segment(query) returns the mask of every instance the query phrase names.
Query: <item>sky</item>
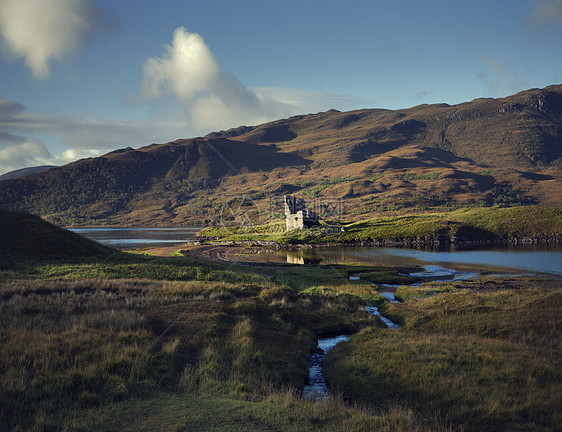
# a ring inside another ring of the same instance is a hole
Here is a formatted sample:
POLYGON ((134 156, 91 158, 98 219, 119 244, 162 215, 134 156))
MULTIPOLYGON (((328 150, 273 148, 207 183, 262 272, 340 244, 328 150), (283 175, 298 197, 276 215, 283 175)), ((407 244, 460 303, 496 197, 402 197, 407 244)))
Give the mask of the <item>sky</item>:
POLYGON ((253 125, 294 115, 337 109, 342 111, 366 108, 407 108, 421 104, 444 103, 455 104, 483 97, 503 97, 526 89, 562 83, 562 0, 499 0, 491 1, 411 0, 286 1, 252 0, 229 0, 140 2, 136 0, 1 0, 0 5, 0 174, 25 167, 49 164, 62 165, 84 157, 97 156, 123 147, 137 147, 197 136, 242 125, 253 125))

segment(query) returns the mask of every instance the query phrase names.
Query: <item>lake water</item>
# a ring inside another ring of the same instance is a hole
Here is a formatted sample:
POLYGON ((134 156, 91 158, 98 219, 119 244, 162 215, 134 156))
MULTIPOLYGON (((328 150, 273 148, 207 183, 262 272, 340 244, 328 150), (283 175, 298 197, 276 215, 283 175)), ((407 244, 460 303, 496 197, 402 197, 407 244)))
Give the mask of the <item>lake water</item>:
MULTIPOLYGON (((502 274, 506 272, 537 273, 547 273, 562 276, 562 245, 522 245, 520 246, 506 246, 481 249, 439 251, 418 249, 371 247, 332 247, 307 250, 284 250, 259 254, 259 261, 288 262, 297 264, 310 263, 318 263, 355 262, 379 265, 395 265, 400 266, 419 265, 425 267, 432 264, 437 264, 445 268, 454 264, 481 266, 502 274)), ((202 228, 196 227, 170 228, 119 228, 75 228, 70 230, 104 244, 121 249, 179 245, 196 238, 196 233, 202 228)))
POLYGON ((283 261, 293 263, 323 263, 350 262, 367 263, 379 265, 420 265, 425 267, 430 264, 438 264, 444 267, 452 265, 471 265, 484 267, 493 272, 495 268, 500 273, 508 272, 535 273, 548 273, 562 276, 562 247, 558 245, 524 245, 516 247, 512 246, 465 250, 427 250, 400 248, 366 247, 333 247, 304 250, 279 251, 271 254, 265 254, 264 259, 274 261, 283 261))
POLYGON ((107 228, 71 228, 70 230, 91 239, 112 247, 125 249, 128 248, 137 248, 167 246, 172 246, 175 244, 181 244, 196 238, 196 233, 202 228, 196 227, 170 228, 126 228, 122 227, 112 228, 107 228))

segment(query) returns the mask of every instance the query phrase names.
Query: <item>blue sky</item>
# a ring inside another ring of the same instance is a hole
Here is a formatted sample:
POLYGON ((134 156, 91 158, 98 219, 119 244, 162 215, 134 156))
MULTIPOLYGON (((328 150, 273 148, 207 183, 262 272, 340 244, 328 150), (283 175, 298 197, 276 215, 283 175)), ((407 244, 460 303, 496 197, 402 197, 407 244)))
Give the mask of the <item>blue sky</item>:
POLYGON ((199 135, 244 124, 251 125, 292 115, 336 109, 381 108, 405 108, 424 103, 458 103, 481 97, 502 97, 525 89, 562 83, 562 0, 461 1, 314 1, 177 1, 143 2, 128 0, 1 0, 0 15, 0 174, 14 169, 48 163, 59 164, 129 146, 136 147, 199 135))

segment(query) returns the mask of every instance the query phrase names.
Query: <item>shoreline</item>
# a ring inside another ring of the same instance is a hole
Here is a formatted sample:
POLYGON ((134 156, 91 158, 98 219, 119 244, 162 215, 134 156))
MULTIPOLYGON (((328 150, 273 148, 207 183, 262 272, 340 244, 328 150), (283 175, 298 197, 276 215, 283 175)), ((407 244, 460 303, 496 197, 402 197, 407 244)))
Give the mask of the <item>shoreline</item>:
MULTIPOLYGON (((300 266, 304 264, 290 263, 281 259, 279 261, 265 260, 261 259, 263 253, 276 251, 271 249, 257 250, 248 249, 248 245, 186 245, 182 247, 175 246, 150 248, 142 251, 151 255, 164 257, 171 256, 181 250, 183 255, 190 256, 203 260, 258 267, 290 267, 294 265, 300 266)), ((437 265, 453 270, 463 272, 473 272, 478 273, 480 277, 492 276, 496 275, 508 277, 528 276, 562 279, 562 276, 551 273, 525 271, 520 269, 492 265, 435 261, 429 262, 420 261, 420 264, 437 265)), ((387 262, 374 263, 364 262, 366 266, 374 266, 383 265, 391 267, 403 267, 387 262)), ((325 266, 334 265, 334 263, 320 261, 316 266, 325 266)), ((336 265, 346 265, 346 261, 341 261, 336 265)), ((303 265, 314 265, 309 263, 303 265)))
POLYGON ((555 234, 547 236, 509 237, 490 239, 465 240, 451 239, 450 237, 425 239, 397 238, 344 241, 337 241, 317 243, 318 242, 284 243, 268 240, 222 240, 219 238, 210 238, 191 242, 192 244, 201 245, 224 246, 251 246, 268 247, 277 250, 293 250, 329 247, 393 247, 438 249, 449 248, 455 248, 462 249, 467 248, 506 245, 557 245, 562 244, 562 235, 555 234))

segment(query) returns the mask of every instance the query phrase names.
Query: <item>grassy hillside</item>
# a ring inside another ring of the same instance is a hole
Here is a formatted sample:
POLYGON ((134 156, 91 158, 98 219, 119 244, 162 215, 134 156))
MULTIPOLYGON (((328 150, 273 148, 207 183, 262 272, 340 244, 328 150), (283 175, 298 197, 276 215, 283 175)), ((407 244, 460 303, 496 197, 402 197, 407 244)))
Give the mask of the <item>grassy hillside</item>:
POLYGON ((96 242, 87 239, 72 232, 60 228, 48 223, 37 216, 24 212, 11 212, 0 209, 0 269, 12 267, 21 259, 60 259, 67 258, 86 259, 90 257, 110 255, 112 250, 96 242))
POLYGON ((494 241, 515 239, 534 239, 560 241, 562 234, 562 207, 523 206, 522 207, 504 208, 497 207, 485 208, 460 209, 448 212, 417 215, 398 216, 348 223, 332 224, 326 223, 317 228, 301 231, 285 233, 284 223, 280 222, 260 226, 211 228, 206 228, 197 233, 201 239, 217 239, 237 241, 251 240, 274 241, 281 243, 320 243, 401 240, 427 242, 431 243, 441 239, 445 245, 447 242, 458 243, 476 241, 494 241))
POLYGON ((301 195, 324 216, 334 216, 334 202, 339 217, 356 220, 411 212, 494 205, 559 205, 562 201, 562 86, 551 86, 541 90, 533 89, 502 99, 480 99, 457 105, 425 105, 403 110, 362 110, 341 113, 335 110, 218 132, 203 137, 132 149, 128 148, 16 179, 1 181, 0 208, 31 211, 59 224, 90 224, 161 225, 253 220, 262 223, 272 220, 280 211, 280 198, 288 192, 301 195))

